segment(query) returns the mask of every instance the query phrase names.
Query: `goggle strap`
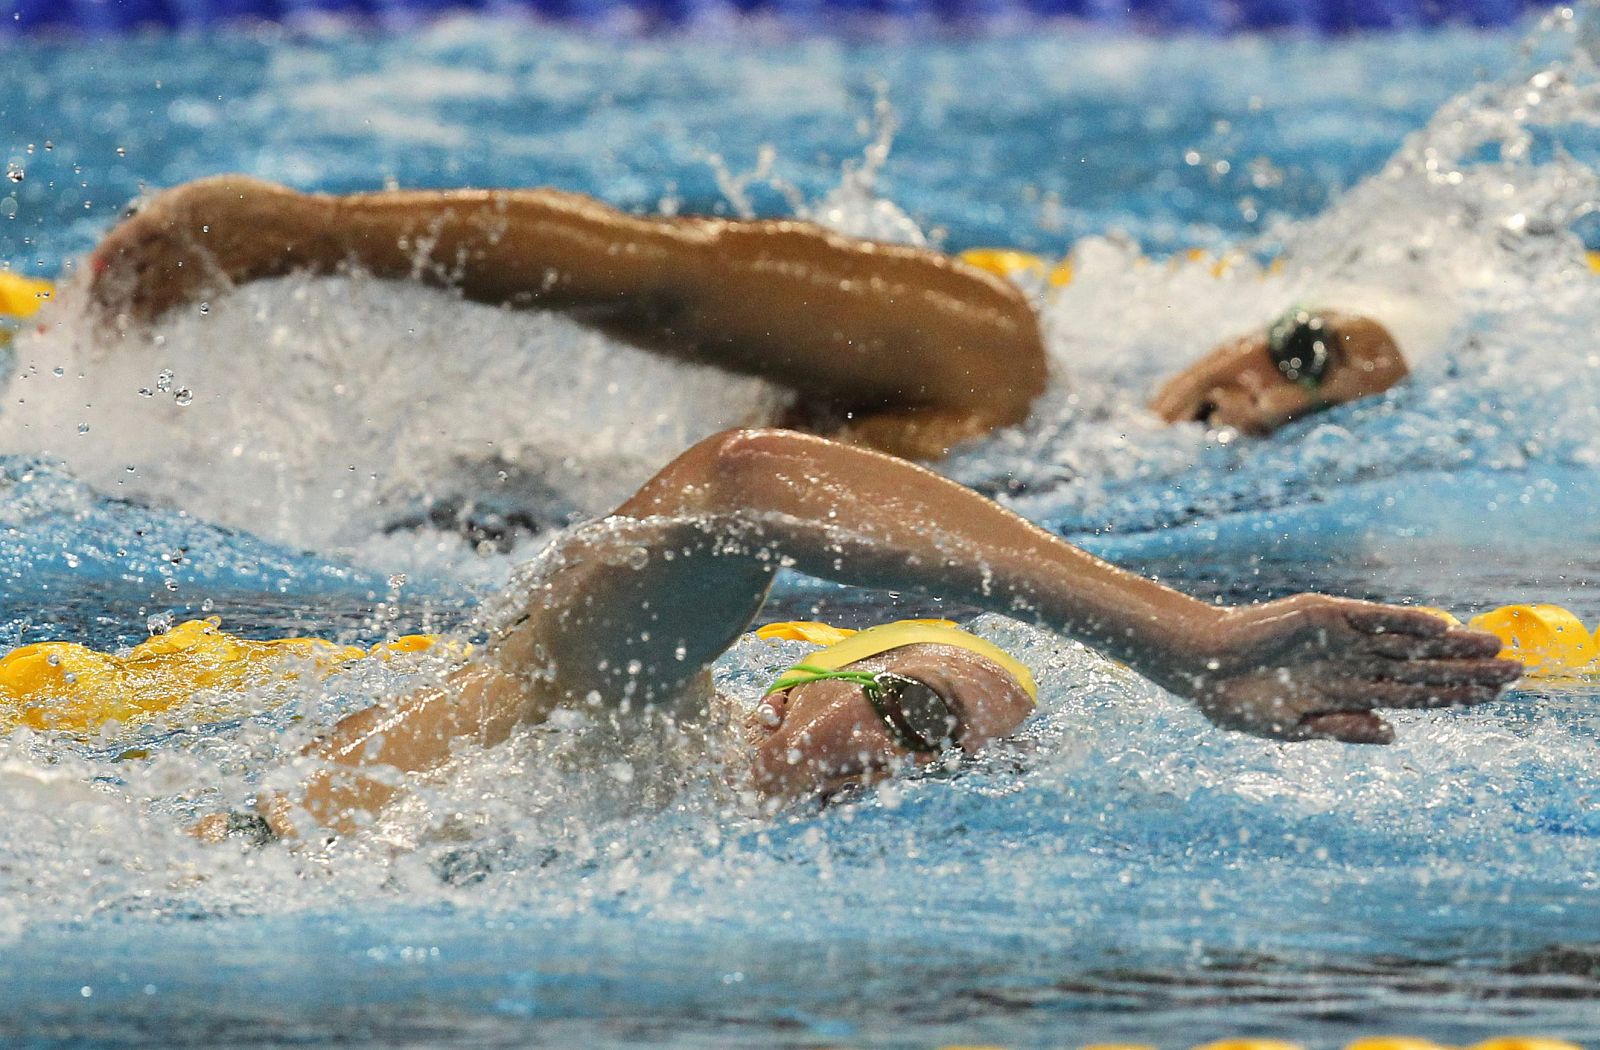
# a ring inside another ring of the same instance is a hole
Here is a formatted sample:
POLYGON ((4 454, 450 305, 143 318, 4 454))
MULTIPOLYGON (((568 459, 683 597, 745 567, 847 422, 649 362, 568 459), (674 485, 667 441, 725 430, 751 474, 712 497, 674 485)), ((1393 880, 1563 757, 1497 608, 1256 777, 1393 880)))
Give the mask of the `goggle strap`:
POLYGON ((838 680, 849 681, 864 687, 876 686, 876 675, 871 672, 828 669, 805 664, 796 664, 770 686, 763 695, 768 695, 777 692, 818 681, 829 680, 838 680))

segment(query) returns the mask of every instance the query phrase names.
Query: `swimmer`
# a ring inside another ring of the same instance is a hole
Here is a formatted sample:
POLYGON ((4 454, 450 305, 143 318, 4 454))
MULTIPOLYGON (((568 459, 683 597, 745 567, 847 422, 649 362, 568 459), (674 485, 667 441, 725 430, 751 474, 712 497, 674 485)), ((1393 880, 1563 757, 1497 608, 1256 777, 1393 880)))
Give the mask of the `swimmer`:
MULTIPOLYGON (((214 289, 297 271, 328 273, 352 265, 381 278, 410 279, 455 289, 470 301, 559 311, 638 346, 772 381, 794 392, 795 405, 779 423, 916 460, 937 460, 958 444, 1024 421, 1049 380, 1040 324, 1025 295, 1009 282, 940 252, 855 239, 802 222, 625 215, 589 197, 547 189, 384 192, 346 196, 306 194, 242 176, 220 176, 183 185, 151 198, 110 233, 91 256, 94 298, 120 325, 145 321, 214 289)), ((1166 383, 1150 406, 1168 422, 1196 420, 1262 435, 1304 414, 1384 391, 1407 375, 1406 361, 1387 329, 1372 319, 1331 311, 1295 310, 1268 329, 1222 346, 1166 383)))
MULTIPOLYGON (((762 606, 779 565, 851 585, 912 590, 1017 618, 1079 639, 1195 704, 1216 725, 1277 739, 1388 743, 1394 734, 1376 709, 1460 706, 1492 700, 1517 676, 1520 666, 1497 658, 1496 637, 1455 627, 1426 612, 1311 594, 1231 609, 1208 604, 1104 563, 969 490, 899 458, 790 431, 745 429, 712 436, 680 455, 610 516, 568 532, 530 564, 500 600, 479 655, 435 686, 347 717, 307 751, 324 765, 294 794, 263 799, 260 814, 208 816, 195 833, 215 840, 232 830, 287 836, 312 826, 350 832, 404 790, 394 771, 421 775, 444 764, 457 740, 493 746, 563 706, 584 707, 594 698, 668 707, 694 721, 715 702, 708 668, 746 630, 762 606)), ((1036 706, 1031 677, 1013 658, 946 627, 897 634, 887 650, 867 631, 788 670, 746 720, 741 764, 750 787, 776 802, 820 795, 918 767, 955 748, 967 754, 1015 731, 1036 706)))

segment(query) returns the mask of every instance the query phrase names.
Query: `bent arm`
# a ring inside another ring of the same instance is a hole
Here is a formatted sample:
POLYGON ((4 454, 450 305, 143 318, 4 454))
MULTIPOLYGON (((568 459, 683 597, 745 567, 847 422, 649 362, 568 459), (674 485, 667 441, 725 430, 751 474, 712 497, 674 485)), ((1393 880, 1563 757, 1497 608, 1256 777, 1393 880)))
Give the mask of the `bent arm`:
POLYGON ((1238 610, 1214 607, 1103 562, 982 497, 926 470, 888 456, 786 431, 737 431, 711 437, 685 452, 609 517, 570 533, 547 552, 481 661, 447 686, 343 721, 316 752, 340 767, 310 785, 305 804, 322 822, 340 826, 353 810, 375 810, 396 792, 393 783, 359 773, 372 764, 412 772, 437 766, 464 735, 490 745, 560 704, 577 704, 597 695, 614 703, 661 703, 684 693, 752 622, 780 566, 851 585, 914 590, 1030 621, 1091 644, 1197 704, 1214 722, 1267 735, 1383 741, 1388 728, 1368 710, 1376 706, 1434 706, 1490 700, 1517 671, 1492 657, 1500 644, 1493 637, 1451 630, 1427 613, 1310 595, 1238 610))
POLYGON ((866 431, 863 437, 891 446, 900 434, 913 452, 1022 420, 1048 379, 1038 322, 1024 296, 1007 282, 938 253, 847 238, 803 222, 629 216, 590 198, 548 189, 391 192, 343 197, 303 193, 233 175, 192 182, 159 196, 109 235, 93 257, 97 296, 110 307, 147 318, 200 293, 208 284, 237 283, 298 270, 327 273, 350 262, 382 278, 411 279, 459 289, 468 299, 498 305, 558 310, 644 347, 769 379, 843 415, 921 413, 924 418, 866 431))

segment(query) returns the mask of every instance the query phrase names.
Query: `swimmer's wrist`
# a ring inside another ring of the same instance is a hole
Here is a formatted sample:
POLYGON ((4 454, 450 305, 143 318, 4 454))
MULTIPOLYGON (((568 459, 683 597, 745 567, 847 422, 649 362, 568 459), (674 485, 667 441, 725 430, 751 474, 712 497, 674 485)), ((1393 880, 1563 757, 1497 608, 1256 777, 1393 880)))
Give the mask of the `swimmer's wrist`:
POLYGON ((1197 682, 1205 676, 1225 647, 1229 609, 1195 599, 1188 599, 1183 608, 1172 611, 1163 619, 1161 637, 1148 647, 1149 658, 1146 666, 1134 665, 1145 676, 1169 691, 1184 696, 1194 695, 1197 682))

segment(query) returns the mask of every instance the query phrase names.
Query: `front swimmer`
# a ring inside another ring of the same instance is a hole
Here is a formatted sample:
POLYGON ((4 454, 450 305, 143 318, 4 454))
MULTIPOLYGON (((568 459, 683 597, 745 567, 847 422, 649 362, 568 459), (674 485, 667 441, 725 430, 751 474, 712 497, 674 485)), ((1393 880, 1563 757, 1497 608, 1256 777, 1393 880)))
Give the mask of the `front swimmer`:
MULTIPOLYGON (((251 825, 285 836, 313 826, 350 831, 404 790, 394 772, 423 773, 442 765, 459 739, 490 747, 561 708, 600 700, 703 710, 715 701, 708 669, 757 616, 779 566, 851 585, 916 591, 1014 617, 1078 638, 1193 703, 1217 725, 1279 739, 1386 743, 1393 734, 1375 709, 1459 706, 1491 700, 1519 674, 1519 665, 1494 658, 1500 643, 1491 635, 1454 628, 1425 612, 1309 594, 1251 606, 1215 607, 1107 564, 959 485, 894 457, 792 432, 756 429, 715 435, 683 453, 610 516, 570 531, 526 567, 489 613, 490 642, 440 684, 348 717, 308 751, 324 763, 297 791, 261 799, 261 815, 215 815, 196 828, 206 838, 251 825)), ((1014 731, 1034 710, 1032 676, 1009 655, 950 633, 899 628, 896 634, 863 632, 787 670, 749 716, 741 763, 751 785, 777 801, 826 793, 848 782, 871 782, 931 760, 953 746, 971 752, 1014 731)))

